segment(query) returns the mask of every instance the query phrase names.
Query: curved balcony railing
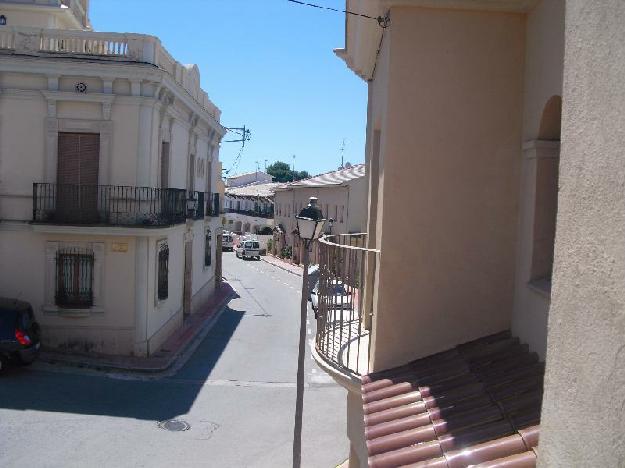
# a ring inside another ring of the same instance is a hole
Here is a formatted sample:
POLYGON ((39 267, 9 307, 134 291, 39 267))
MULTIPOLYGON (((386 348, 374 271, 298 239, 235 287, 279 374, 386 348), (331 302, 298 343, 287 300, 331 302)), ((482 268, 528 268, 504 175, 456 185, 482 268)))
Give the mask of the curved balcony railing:
POLYGON ((331 365, 341 371, 356 375, 367 373, 369 357, 369 333, 372 315, 372 285, 378 262, 379 250, 366 248, 367 234, 326 235, 319 240, 317 254, 319 265, 319 276, 316 344, 316 352, 331 365))

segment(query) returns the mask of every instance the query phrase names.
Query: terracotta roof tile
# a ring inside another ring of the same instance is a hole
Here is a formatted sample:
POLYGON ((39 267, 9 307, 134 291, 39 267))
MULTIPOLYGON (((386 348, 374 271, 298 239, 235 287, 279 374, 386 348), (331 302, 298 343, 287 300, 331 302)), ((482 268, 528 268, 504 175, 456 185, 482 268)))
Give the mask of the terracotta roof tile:
POLYGON ((503 332, 460 345, 450 350, 426 357, 396 368, 370 374, 362 378, 362 392, 366 440, 370 467, 412 466, 458 468, 471 466, 506 467, 535 466, 536 458, 534 450, 538 443, 538 439, 544 368, 536 356, 508 332, 503 332))

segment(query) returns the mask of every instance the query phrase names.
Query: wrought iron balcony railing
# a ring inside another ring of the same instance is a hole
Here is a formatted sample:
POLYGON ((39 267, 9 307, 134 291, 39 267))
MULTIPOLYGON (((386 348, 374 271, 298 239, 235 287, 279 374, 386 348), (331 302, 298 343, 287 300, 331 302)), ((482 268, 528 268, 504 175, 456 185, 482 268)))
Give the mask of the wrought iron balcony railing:
POLYGON ((219 216, 220 212, 220 200, 219 193, 201 192, 195 191, 188 193, 187 204, 187 214, 188 218, 197 219, 195 220, 202 219, 206 216, 213 217, 219 216))
POLYGON ((246 210, 231 208, 226 208, 225 211, 227 213, 234 213, 241 214, 249 216, 262 218, 266 218, 270 219, 274 217, 274 209, 264 210, 246 210))
POLYGON ((47 224, 135 226, 145 227, 166 226, 184 223, 186 218, 186 205, 187 193, 184 189, 102 185, 71 185, 47 183, 33 183, 33 222, 47 224))
POLYGON ((359 375, 368 370, 369 350, 369 332, 372 315, 372 288, 378 261, 379 251, 367 248, 367 234, 326 235, 319 240, 317 254, 319 266, 319 285, 317 289, 317 328, 315 344, 317 353, 331 365, 343 372, 359 375))

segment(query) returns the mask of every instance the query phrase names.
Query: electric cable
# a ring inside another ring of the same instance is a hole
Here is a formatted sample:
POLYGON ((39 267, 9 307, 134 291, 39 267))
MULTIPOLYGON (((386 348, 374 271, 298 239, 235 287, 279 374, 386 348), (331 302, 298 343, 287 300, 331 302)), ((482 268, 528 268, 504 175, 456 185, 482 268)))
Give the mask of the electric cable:
POLYGON ((379 26, 384 29, 388 27, 390 20, 388 15, 383 17, 381 16, 374 17, 363 13, 354 12, 349 10, 339 9, 298 0, 287 0, 288 2, 297 4, 302 6, 306 6, 318 9, 327 10, 340 13, 344 13, 349 15, 358 16, 368 19, 374 20, 378 22, 379 26))

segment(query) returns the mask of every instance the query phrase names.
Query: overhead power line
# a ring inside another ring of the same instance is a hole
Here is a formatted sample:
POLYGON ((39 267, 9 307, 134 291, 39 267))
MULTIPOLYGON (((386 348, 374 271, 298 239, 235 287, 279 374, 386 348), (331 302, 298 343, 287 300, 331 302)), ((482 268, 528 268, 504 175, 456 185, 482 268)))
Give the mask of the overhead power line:
POLYGON ((390 19, 388 15, 383 17, 381 16, 374 17, 363 13, 355 12, 349 10, 339 9, 298 0, 287 0, 288 2, 310 7, 318 9, 327 10, 340 13, 344 13, 349 15, 358 16, 369 19, 377 21, 378 25, 384 29, 388 27, 390 23, 390 19))

